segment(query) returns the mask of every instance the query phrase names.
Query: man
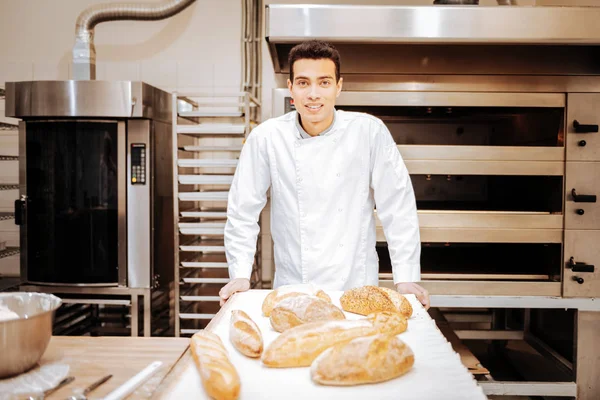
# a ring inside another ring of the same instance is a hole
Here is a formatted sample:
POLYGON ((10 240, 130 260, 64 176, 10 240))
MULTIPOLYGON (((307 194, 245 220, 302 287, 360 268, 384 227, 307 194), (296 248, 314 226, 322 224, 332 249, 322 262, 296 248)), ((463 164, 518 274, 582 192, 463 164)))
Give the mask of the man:
POLYGON ((424 306, 429 308, 429 293, 415 282, 420 280, 420 239, 415 197, 409 175, 392 136, 381 120, 367 114, 335 110, 335 102, 342 89, 339 54, 333 46, 320 41, 309 41, 294 47, 289 54, 290 76, 287 83, 297 111, 265 121, 251 132, 243 148, 230 190, 224 240, 231 281, 220 290, 221 305, 235 292, 248 290, 259 229, 258 218, 267 201, 267 190, 271 189, 271 218, 276 273, 273 288, 288 284, 311 283, 325 290, 344 290, 365 285, 378 285, 379 260, 376 251, 374 206, 383 226, 393 267, 393 280, 399 293, 415 294, 424 306))

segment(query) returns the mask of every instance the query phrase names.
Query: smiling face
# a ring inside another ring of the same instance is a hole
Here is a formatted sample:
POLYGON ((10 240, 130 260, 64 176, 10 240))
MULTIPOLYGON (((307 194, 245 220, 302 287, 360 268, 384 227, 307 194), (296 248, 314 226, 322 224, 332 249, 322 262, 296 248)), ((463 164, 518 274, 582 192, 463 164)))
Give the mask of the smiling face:
POLYGON ((329 59, 299 59, 293 63, 293 82, 288 79, 288 87, 296 109, 300 116, 301 124, 305 131, 312 136, 316 136, 328 128, 333 120, 335 102, 342 89, 342 77, 336 84, 336 67, 333 61, 329 59))

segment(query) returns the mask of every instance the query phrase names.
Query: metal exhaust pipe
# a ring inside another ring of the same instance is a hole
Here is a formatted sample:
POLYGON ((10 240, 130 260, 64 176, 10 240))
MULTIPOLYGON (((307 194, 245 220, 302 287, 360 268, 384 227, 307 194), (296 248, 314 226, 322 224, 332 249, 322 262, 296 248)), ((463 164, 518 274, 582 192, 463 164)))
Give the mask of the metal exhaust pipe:
POLYGON ((123 20, 139 20, 144 21, 165 19, 177 14, 192 4, 196 0, 172 0, 154 4, 119 3, 107 4, 99 4, 89 7, 80 14, 76 23, 76 31, 75 44, 72 51, 73 79, 78 80, 96 80, 96 58, 94 42, 94 29, 96 25, 103 22, 123 20))

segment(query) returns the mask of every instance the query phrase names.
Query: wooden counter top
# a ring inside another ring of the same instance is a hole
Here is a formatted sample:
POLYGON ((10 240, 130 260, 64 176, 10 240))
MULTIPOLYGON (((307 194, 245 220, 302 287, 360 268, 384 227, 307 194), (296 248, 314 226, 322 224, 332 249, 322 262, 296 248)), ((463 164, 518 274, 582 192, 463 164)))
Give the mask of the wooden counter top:
POLYGON ((73 394, 73 388, 84 388, 106 375, 113 374, 112 378, 90 394, 89 399, 98 399, 102 398, 128 380, 154 361, 163 361, 160 370, 134 392, 127 400, 151 398, 154 391, 189 346, 189 339, 185 338, 133 337, 75 337, 53 336, 40 363, 51 363, 56 362, 70 365, 69 375, 74 376, 74 381, 47 397, 48 400, 64 399, 73 394))

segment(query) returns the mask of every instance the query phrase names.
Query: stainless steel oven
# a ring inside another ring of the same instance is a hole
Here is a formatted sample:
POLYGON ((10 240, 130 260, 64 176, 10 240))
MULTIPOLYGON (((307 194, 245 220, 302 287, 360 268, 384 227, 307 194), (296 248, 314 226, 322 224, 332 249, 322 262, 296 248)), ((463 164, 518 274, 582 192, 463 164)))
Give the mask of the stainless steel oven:
MULTIPOLYGON (((563 292, 587 290, 596 292, 600 290, 600 281, 593 272, 564 271, 566 279, 562 285, 564 234, 565 225, 593 226, 597 210, 592 202, 594 175, 586 171, 567 175, 566 166, 565 123, 567 116, 567 95, 563 93, 480 93, 401 91, 395 92, 343 91, 337 102, 338 109, 370 113, 382 119, 390 131, 408 168, 416 194, 422 242, 422 280, 434 294, 518 294, 526 291, 537 295, 560 296, 563 292), (584 282, 579 283, 570 276, 581 276, 584 282), (579 182, 565 178, 579 175, 579 182)), ((390 285, 391 267, 383 229, 378 221, 377 232, 381 283, 390 285)), ((287 89, 275 89, 273 114, 280 115, 292 109, 287 89)), ((583 261, 585 256, 576 252, 570 243, 564 250, 574 260, 583 261)))
POLYGON ((143 82, 66 81, 7 82, 7 116, 21 119, 19 127, 20 159, 20 199, 15 202, 16 221, 21 227, 21 277, 25 284, 63 286, 133 288, 152 288, 162 284, 167 286, 172 282, 174 249, 171 96, 143 82))
MULTIPOLYGON (((600 193, 600 32, 600 8, 586 7, 313 5, 292 4, 268 4, 266 15, 266 36, 275 74, 275 88, 271 92, 273 117, 293 110, 286 83, 289 74, 288 53, 294 45, 310 38, 331 41, 340 52, 344 86, 336 105, 340 109, 370 113, 382 119, 389 129, 408 168, 416 194, 421 236, 422 283, 432 294, 433 313, 442 314, 440 330, 449 324, 458 331, 449 335, 454 345, 462 339, 484 339, 494 346, 490 357, 521 357, 511 365, 522 374, 513 380, 536 381, 535 385, 494 380, 494 370, 479 378, 487 394, 570 396, 586 400, 600 397, 600 386, 592 371, 597 370, 600 354, 594 346, 600 324, 600 271, 600 206, 596 198, 600 193), (538 358, 534 368, 526 368, 524 353, 542 355, 562 372, 553 376, 538 358), (512 348, 501 348, 521 338, 512 348), (477 321, 460 325, 459 321, 477 321)), ((383 229, 377 224, 380 285, 392 287, 390 261, 383 229)), ((466 350, 465 365, 481 366, 478 360, 466 350)), ((264 252, 263 269, 273 262, 268 250, 264 252)), ((262 224, 263 237, 269 239, 268 224, 262 224)), ((263 215, 268 222, 268 208, 263 215)))

